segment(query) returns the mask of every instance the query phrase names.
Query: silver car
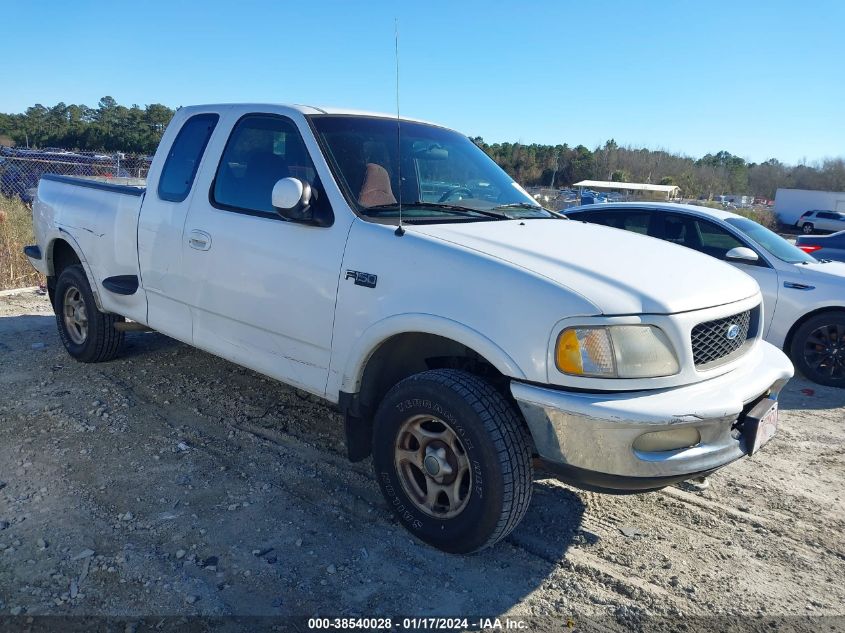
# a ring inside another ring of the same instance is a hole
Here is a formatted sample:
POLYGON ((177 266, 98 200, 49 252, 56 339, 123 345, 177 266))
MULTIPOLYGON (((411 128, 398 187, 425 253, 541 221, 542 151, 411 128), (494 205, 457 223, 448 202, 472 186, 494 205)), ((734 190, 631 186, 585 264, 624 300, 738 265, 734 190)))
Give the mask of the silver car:
POLYGON ((845 230, 845 213, 828 210, 811 210, 803 213, 796 223, 795 226, 801 229, 804 234, 811 234, 817 231, 835 232, 845 230))
POLYGON ((699 251, 730 263, 750 275, 759 283, 764 299, 764 338, 787 353, 797 368, 808 378, 821 384, 845 387, 845 263, 817 259, 754 221, 731 212, 690 205, 666 203, 633 202, 585 205, 568 209, 564 212, 571 218, 643 234, 699 251))

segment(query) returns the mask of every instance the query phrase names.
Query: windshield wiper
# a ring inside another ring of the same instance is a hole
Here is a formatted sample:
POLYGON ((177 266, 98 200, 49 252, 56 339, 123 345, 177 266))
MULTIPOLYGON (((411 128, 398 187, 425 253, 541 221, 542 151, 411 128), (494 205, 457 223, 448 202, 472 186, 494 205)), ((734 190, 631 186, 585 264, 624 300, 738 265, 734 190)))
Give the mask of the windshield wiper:
MULTIPOLYGON (((499 220, 505 220, 512 219, 504 213, 499 213, 492 210, 479 209, 450 204, 429 202, 411 202, 407 203, 403 202, 401 206, 404 209, 418 209, 431 208, 440 211, 446 211, 456 215, 469 216, 473 213, 499 220)), ((390 203, 392 204, 377 205, 365 208, 364 214, 373 211, 399 211, 399 203, 390 203)))
POLYGON ((515 209, 526 209, 543 211, 549 213, 551 216, 563 219, 568 219, 565 215, 545 208, 543 206, 525 202, 520 202, 516 203, 511 203, 499 205, 489 210, 494 211, 512 208, 515 209))

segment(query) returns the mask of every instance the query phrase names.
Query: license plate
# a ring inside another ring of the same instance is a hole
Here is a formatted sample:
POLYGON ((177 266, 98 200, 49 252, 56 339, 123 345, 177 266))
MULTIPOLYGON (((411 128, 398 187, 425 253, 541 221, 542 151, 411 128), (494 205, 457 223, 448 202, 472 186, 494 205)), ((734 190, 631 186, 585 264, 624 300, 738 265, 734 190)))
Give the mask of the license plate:
POLYGON ((778 424, 778 403, 769 399, 764 399, 753 408, 747 415, 743 425, 747 452, 750 456, 754 454, 775 436, 778 424))

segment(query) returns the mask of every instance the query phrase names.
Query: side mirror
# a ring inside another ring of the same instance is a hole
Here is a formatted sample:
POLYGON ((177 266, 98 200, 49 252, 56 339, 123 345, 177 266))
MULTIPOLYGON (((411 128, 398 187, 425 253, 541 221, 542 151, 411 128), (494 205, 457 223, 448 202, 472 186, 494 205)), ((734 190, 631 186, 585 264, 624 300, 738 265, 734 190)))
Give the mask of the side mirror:
POLYGON ((751 249, 747 247, 736 247, 726 252, 726 259, 734 261, 745 262, 755 262, 759 261, 759 256, 751 249))
POLYGON ((278 214, 288 220, 300 222, 308 222, 312 220, 311 206, 312 192, 311 187, 308 183, 292 177, 288 177, 277 181, 273 187, 271 198, 272 204, 278 214))

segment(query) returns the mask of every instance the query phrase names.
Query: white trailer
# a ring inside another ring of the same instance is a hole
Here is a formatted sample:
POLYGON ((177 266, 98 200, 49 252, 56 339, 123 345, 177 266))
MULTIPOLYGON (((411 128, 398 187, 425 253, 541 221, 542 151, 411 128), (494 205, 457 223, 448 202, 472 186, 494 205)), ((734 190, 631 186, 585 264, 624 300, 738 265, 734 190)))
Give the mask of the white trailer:
POLYGON ((845 212, 845 192, 840 192, 794 189, 779 188, 776 193, 774 210, 784 224, 794 225, 803 212, 810 210, 828 210, 845 212))

